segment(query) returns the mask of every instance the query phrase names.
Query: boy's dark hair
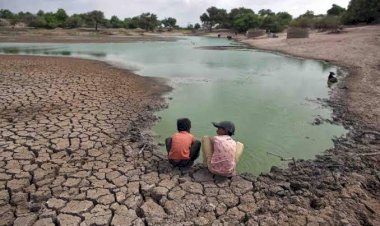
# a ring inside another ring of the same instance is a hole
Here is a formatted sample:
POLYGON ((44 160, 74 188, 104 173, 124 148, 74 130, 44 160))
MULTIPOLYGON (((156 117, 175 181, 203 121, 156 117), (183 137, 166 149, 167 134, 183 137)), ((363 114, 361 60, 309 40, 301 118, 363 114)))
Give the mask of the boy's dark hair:
POLYGON ((185 131, 189 132, 191 127, 191 121, 187 118, 181 118, 177 120, 177 129, 179 132, 184 131, 185 131))

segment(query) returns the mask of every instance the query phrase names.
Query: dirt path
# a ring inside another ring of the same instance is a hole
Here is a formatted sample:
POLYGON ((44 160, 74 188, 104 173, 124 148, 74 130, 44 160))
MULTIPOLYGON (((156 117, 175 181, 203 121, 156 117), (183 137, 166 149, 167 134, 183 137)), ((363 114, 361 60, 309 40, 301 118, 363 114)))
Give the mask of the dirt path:
POLYGON ((145 133, 155 119, 153 111, 163 106, 159 94, 169 89, 157 81, 137 76, 101 62, 67 58, 12 56, 0 56, 0 225, 207 225, 236 225, 241 224, 253 225, 380 225, 380 155, 361 155, 368 152, 379 151, 380 134, 371 130, 355 130, 343 139, 337 140, 335 148, 313 161, 299 161, 284 171, 273 166, 271 173, 256 178, 248 175, 234 177, 229 179, 212 176, 206 169, 198 165, 190 169, 181 169, 172 168, 152 143, 149 133, 145 133))

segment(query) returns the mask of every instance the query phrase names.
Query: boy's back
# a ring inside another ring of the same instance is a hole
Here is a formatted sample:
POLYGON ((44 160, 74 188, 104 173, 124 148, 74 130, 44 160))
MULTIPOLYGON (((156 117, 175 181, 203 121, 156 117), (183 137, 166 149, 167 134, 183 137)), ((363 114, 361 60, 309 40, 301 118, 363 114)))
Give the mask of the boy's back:
POLYGON ((181 131, 172 135, 172 140, 171 147, 168 158, 170 159, 177 160, 186 160, 190 159, 190 148, 193 142, 195 142, 195 139, 193 135, 186 131, 181 131))
POLYGON ((169 162, 174 166, 183 167, 191 166, 194 162, 199 156, 200 149, 201 143, 195 139, 195 137, 190 133, 191 125, 191 121, 187 118, 182 118, 177 120, 177 128, 178 132, 174 134, 170 137, 165 140, 166 148, 168 155, 169 162))
POLYGON ((235 170, 236 162, 235 164, 236 145, 236 141, 234 141, 230 136, 224 135, 220 135, 222 136, 215 136, 213 139, 214 152, 211 159, 211 166, 210 170, 214 173, 221 175, 229 176, 233 174, 235 170))

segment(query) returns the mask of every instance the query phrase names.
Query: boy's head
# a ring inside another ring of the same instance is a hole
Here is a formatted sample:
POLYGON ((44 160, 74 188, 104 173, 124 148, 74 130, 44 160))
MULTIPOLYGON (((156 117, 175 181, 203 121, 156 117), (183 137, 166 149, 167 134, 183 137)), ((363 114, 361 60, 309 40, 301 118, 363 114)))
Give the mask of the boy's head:
POLYGON ((187 118, 181 118, 177 120, 177 129, 179 132, 184 131, 190 132, 191 126, 191 121, 187 118))
POLYGON ((221 121, 223 122, 215 123, 217 122, 212 122, 213 125, 217 128, 218 128, 216 132, 217 132, 218 135, 227 135, 231 136, 234 135, 235 130, 235 126, 233 122, 229 121, 221 121))

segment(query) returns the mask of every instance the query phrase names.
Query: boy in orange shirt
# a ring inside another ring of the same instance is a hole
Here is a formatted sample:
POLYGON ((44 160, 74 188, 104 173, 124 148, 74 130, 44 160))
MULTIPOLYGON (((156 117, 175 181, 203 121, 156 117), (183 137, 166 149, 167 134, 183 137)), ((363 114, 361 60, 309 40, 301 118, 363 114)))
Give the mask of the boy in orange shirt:
POLYGON ((194 161, 199 157, 201 142, 195 139, 195 137, 190 133, 191 125, 191 121, 187 118, 182 118, 177 120, 177 128, 178 132, 174 134, 169 138, 166 139, 165 143, 169 161, 173 166, 178 167, 185 167, 193 165, 194 161))

